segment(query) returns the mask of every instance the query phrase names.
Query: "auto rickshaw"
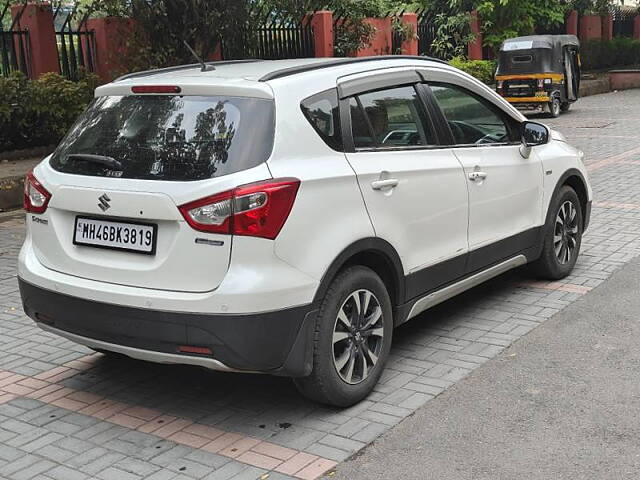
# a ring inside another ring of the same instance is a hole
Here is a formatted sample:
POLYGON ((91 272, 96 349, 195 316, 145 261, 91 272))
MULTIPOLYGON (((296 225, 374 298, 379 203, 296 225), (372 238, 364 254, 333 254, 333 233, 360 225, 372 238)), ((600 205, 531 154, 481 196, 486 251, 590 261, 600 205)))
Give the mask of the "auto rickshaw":
POLYGON ((502 45, 499 54, 496 76, 496 91, 518 109, 545 111, 553 118, 570 109, 570 104, 578 100, 580 81, 580 42, 575 35, 536 35, 519 37, 506 40, 502 45))

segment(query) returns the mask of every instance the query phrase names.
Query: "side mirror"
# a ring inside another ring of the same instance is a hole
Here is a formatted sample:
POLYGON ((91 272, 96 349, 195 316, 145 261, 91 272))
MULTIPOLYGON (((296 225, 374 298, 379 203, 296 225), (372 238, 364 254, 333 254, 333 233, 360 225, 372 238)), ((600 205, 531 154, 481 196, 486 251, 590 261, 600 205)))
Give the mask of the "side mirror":
POLYGON ((530 121, 526 121, 521 124, 521 138, 522 144, 520 148, 520 152, 523 158, 529 158, 532 146, 542 145, 548 143, 550 134, 548 128, 540 123, 530 121))

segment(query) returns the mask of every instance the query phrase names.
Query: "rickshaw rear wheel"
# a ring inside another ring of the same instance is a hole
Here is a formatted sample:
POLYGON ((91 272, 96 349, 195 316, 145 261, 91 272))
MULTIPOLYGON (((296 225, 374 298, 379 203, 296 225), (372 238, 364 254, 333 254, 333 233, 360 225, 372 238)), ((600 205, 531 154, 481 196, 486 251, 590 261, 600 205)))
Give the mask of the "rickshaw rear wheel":
POLYGON ((570 109, 571 103, 569 102, 562 102, 560 108, 562 112, 566 112, 570 109))
POLYGON ((561 111, 561 102, 558 96, 553 96, 548 106, 549 112, 549 116, 552 118, 556 118, 560 115, 561 111))

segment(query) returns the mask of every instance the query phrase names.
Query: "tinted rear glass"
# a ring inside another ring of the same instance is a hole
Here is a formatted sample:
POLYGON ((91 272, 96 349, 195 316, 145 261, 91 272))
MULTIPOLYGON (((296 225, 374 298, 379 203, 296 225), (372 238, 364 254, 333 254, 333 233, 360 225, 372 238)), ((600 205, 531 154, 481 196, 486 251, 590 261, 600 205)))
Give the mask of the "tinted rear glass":
POLYGON ((61 172, 85 175, 172 181, 201 180, 224 175, 254 167, 267 160, 272 150, 274 131, 274 106, 271 100, 239 97, 146 95, 142 96, 108 96, 96 98, 87 110, 78 120, 58 147, 51 160, 52 167, 61 172), (90 158, 83 158, 82 154, 110 157, 118 163, 100 162, 90 158))

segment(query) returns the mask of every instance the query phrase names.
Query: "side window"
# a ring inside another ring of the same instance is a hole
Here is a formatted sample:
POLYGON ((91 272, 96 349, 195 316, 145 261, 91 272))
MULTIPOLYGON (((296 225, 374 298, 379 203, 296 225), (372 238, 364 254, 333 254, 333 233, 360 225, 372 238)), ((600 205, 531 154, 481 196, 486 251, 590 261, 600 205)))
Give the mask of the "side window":
POLYGON ((350 99, 352 131, 356 148, 365 148, 369 147, 390 148, 431 145, 435 145, 434 137, 428 123, 425 118, 421 103, 413 86, 405 86, 361 94, 356 98, 350 99))
POLYGON ((430 84, 431 89, 448 123, 453 135, 456 145, 509 143, 512 139, 514 129, 510 129, 506 119, 506 115, 502 115, 497 112, 497 107, 493 108, 477 97, 464 89, 453 85, 443 84, 430 84))
POLYGON ((302 101, 301 106, 304 115, 328 146, 335 150, 342 151, 343 145, 340 124, 340 119, 338 99, 336 90, 332 89, 312 96, 302 101))
POLYGON ((374 147, 376 143, 372 135, 372 131, 367 119, 364 114, 360 102, 355 98, 351 98, 349 102, 350 109, 352 134, 354 142, 354 146, 357 148, 367 148, 374 147))

